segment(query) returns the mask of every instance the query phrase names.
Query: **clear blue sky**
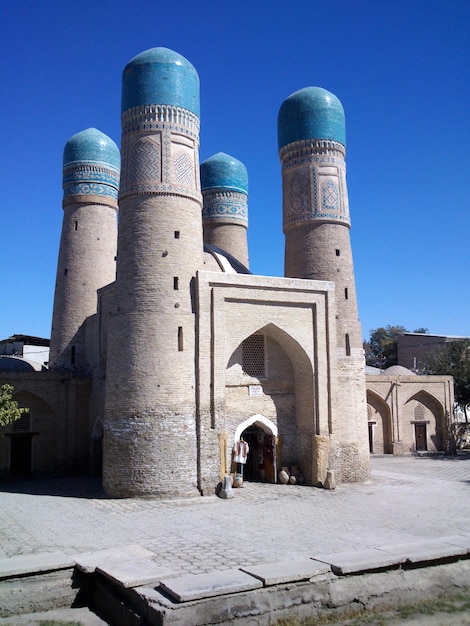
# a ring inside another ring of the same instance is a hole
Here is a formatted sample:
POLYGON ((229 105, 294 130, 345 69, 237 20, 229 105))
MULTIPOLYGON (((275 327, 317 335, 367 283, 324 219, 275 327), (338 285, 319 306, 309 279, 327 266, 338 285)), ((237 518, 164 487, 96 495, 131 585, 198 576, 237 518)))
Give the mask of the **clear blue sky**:
POLYGON ((470 336, 469 294, 470 278, 469 212, 470 184, 470 0, 175 0, 79 0, 3 0, 0 9, 1 36, 0 166, 0 265, 2 289, 0 303, 0 339, 19 333, 49 337, 58 248, 62 218, 62 151, 70 136, 93 125, 120 143, 120 94, 122 69, 134 55, 158 45, 173 49, 194 63, 201 80, 201 161, 222 150, 246 163, 249 175, 249 245, 251 268, 257 274, 282 275, 284 247, 281 219, 281 181, 277 145, 277 113, 285 97, 305 86, 321 86, 336 94, 346 110, 348 183, 352 225, 351 233, 360 315, 364 337, 379 326, 400 324, 411 330, 426 326, 430 332, 470 336))

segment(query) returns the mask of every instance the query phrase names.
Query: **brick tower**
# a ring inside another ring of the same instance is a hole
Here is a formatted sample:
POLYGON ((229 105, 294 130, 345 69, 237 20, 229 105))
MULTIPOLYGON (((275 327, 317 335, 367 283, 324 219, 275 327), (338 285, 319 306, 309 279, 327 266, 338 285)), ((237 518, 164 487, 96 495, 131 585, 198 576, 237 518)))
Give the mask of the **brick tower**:
POLYGON ((219 153, 204 161, 201 165, 201 185, 203 196, 203 221, 204 243, 213 245, 225 251, 242 263, 245 267, 249 267, 247 236, 248 220, 248 208, 247 204, 248 188, 248 177, 246 167, 238 160, 224 153, 219 153))
POLYGON ((199 144, 199 77, 194 67, 182 56, 165 48, 153 48, 138 55, 128 63, 123 72, 122 108, 122 168, 119 198, 119 225, 117 271, 113 305, 109 321, 104 439, 103 481, 106 491, 112 496, 188 495, 197 493, 197 468, 194 279, 197 269, 203 266, 202 207, 198 154, 199 144))
POLYGON ((331 93, 321 88, 309 87, 298 91, 287 98, 280 108, 278 120, 278 140, 283 182, 283 226, 285 237, 285 277, 331 281, 335 283, 337 361, 338 375, 329 427, 329 439, 318 445, 328 448, 329 467, 335 469, 341 481, 360 480, 368 476, 369 466, 365 380, 361 328, 358 318, 354 272, 349 232, 350 222, 346 177, 345 155, 346 149, 344 112, 340 101, 331 93))
POLYGON ((50 369, 85 371, 89 370, 89 360, 86 353, 85 336, 82 326, 87 317, 95 313, 97 308, 97 290, 113 281, 115 277, 115 262, 117 235, 116 215, 120 165, 119 149, 111 139, 96 129, 90 128, 73 136, 65 145, 63 159, 63 208, 64 212, 55 291, 50 350, 50 369))

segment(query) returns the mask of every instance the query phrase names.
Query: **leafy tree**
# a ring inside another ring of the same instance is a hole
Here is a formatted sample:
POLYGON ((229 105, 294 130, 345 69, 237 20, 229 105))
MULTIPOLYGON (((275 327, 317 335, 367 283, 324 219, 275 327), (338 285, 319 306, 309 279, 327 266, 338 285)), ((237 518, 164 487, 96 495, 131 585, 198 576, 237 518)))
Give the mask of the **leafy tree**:
POLYGON ((396 338, 398 334, 408 332, 405 327, 399 325, 395 326, 388 325, 388 326, 375 329, 370 331, 370 340, 363 343, 364 347, 366 359, 366 364, 377 367, 384 368, 397 364, 397 342, 396 338))
POLYGON ((29 408, 22 408, 18 407, 18 403, 12 398, 14 389, 10 384, 5 384, 0 387, 0 426, 5 426, 19 419, 25 413, 29 412, 29 408))
MULTIPOLYGON (((405 327, 398 325, 393 326, 389 325, 375 329, 370 331, 370 337, 369 341, 364 341, 363 345, 365 353, 366 363, 368 365, 385 369, 398 363, 397 348, 397 335, 404 333, 409 332, 405 327)), ((428 329, 423 327, 412 331, 413 333, 428 334, 428 329)))
POLYGON ((470 340, 452 341, 436 348, 425 360, 424 369, 424 374, 445 375, 451 375, 454 379, 454 387, 455 399, 464 411, 466 422, 468 422, 467 407, 470 403, 470 340))

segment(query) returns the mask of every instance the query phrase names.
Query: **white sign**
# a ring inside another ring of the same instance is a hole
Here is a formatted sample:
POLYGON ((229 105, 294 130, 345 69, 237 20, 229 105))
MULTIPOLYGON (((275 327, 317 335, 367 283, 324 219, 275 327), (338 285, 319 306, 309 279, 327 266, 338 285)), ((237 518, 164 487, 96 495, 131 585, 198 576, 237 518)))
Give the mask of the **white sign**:
POLYGON ((263 392, 262 386, 260 385, 250 385, 249 388, 249 396, 260 396, 264 395, 263 392))

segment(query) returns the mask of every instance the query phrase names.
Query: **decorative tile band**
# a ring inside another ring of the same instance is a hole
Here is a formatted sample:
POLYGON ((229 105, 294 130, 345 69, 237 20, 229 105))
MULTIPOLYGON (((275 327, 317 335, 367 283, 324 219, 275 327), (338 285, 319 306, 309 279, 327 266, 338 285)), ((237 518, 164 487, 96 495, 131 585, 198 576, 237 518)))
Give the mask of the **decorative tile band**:
POLYGON ((207 190, 203 192, 203 221, 213 220, 237 223, 247 227, 248 225, 248 213, 247 198, 246 194, 238 192, 217 190, 207 190))
MULTIPOLYGON (((122 140, 122 156, 121 179, 119 196, 121 199, 132 194, 173 194, 190 198, 195 200, 202 205, 200 186, 198 155, 198 133, 194 134, 191 130, 171 124, 167 122, 155 123, 153 128, 149 130, 148 126, 150 122, 146 121, 140 130, 133 132, 123 133, 122 140)), ((159 107, 142 107, 148 109, 156 109, 159 107)))
POLYGON ((331 140, 319 139, 311 139, 293 142, 283 147, 279 150, 279 155, 282 163, 294 159, 300 159, 314 155, 333 155, 339 157, 345 158, 346 150, 343 144, 331 140))
POLYGON ((63 184, 64 188, 68 184, 84 181, 92 181, 110 185, 118 188, 120 172, 119 170, 111 167, 94 163, 85 163, 83 162, 79 164, 73 164, 63 167, 63 184))
POLYGON ((313 163, 309 159, 296 167, 283 167, 283 222, 284 230, 290 226, 301 223, 325 220, 339 222, 349 226, 350 222, 347 196, 344 161, 333 163, 313 163))
POLYGON ((67 186, 64 190, 64 198, 68 198, 73 195, 98 195, 105 196, 117 199, 118 194, 118 190, 111 187, 110 186, 97 183, 87 183, 85 182, 67 186))
POLYGON ((123 113, 121 117, 122 131, 123 135, 129 133, 147 131, 160 131, 168 127, 173 132, 192 136, 194 138, 199 138, 200 122, 199 118, 195 114, 188 110, 178 107, 166 105, 146 105, 132 108, 123 113))
POLYGON ((63 182, 64 198, 68 198, 73 195, 98 195, 105 196, 117 199, 119 186, 119 170, 108 166, 94 163, 80 163, 65 166, 63 170, 63 182))

